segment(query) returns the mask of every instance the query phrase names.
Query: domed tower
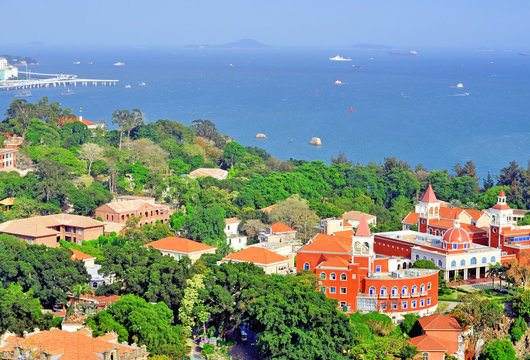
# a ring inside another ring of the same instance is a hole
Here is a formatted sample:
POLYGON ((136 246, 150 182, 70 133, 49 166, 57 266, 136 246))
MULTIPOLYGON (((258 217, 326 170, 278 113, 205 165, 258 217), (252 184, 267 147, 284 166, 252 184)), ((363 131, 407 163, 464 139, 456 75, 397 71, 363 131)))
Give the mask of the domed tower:
POLYGON ((489 212, 491 216, 490 228, 489 235, 489 247, 501 248, 504 242, 500 235, 505 231, 511 230, 512 219, 513 215, 513 210, 506 202, 506 196, 502 188, 498 196, 497 204, 490 208, 489 212))
POLYGON ((431 185, 429 184, 428 188, 423 197, 420 203, 416 205, 415 212, 419 214, 419 221, 418 230, 423 233, 427 233, 428 225, 430 220, 438 220, 440 216, 439 217, 440 202, 436 197, 431 185))
POLYGON ((447 230, 443 236, 442 245, 443 249, 452 250, 462 250, 467 249, 471 247, 471 240, 469 236, 468 232, 460 227, 460 221, 455 218, 453 227, 447 230))

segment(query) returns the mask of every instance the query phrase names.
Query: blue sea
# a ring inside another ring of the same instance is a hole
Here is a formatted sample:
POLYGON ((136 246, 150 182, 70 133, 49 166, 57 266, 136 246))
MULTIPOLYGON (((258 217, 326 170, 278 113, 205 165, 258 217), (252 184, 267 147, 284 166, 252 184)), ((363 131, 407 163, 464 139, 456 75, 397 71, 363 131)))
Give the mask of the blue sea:
MULTIPOLYGON (((524 166, 530 158, 530 57, 519 56, 517 51, 487 51, 436 49, 415 49, 419 56, 389 56, 388 51, 367 51, 348 49, 278 49, 148 48, 68 48, 29 46, 20 48, 3 48, 1 52, 34 57, 41 64, 30 68, 34 72, 75 74, 80 77, 119 80, 117 87, 75 87, 73 95, 63 95, 65 88, 33 89, 30 102, 46 96, 92 121, 105 119, 112 129, 112 112, 117 109, 141 109, 150 121, 170 119, 189 125, 194 119, 208 119, 215 123, 219 131, 230 135, 241 144, 261 147, 280 159, 322 160, 328 162, 342 150, 351 161, 362 163, 382 162, 385 157, 397 157, 414 166, 419 163, 430 169, 452 169, 456 163, 474 160, 480 175, 495 174, 513 160, 524 166), (332 62, 328 59, 338 54, 351 58, 352 62, 332 62), (324 146, 316 147, 308 144, 312 137, 320 137, 324 146), (265 133, 268 139, 255 139, 256 133, 265 133), (121 68, 112 64, 118 61, 126 63, 121 68), (343 85, 334 85, 338 79, 343 85), (461 82, 464 88, 456 87, 461 82)), ((0 92, 0 109, 6 109, 14 96, 15 92, 0 92)))

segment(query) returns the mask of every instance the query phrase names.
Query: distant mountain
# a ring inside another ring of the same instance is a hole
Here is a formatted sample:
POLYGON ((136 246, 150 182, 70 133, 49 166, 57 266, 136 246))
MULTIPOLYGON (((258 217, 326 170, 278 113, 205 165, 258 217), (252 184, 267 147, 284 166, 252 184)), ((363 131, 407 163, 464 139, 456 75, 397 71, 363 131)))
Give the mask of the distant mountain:
POLYGON ((389 50, 393 48, 391 46, 376 44, 356 44, 351 47, 351 48, 361 50, 389 50))
POLYGON ((236 41, 218 45, 206 45, 208 44, 200 45, 188 45, 188 47, 199 48, 215 48, 238 49, 252 49, 265 48, 269 48, 269 46, 262 43, 256 40, 252 39, 243 39, 236 41))
POLYGON ((7 59, 9 65, 14 65, 18 66, 25 65, 39 65, 37 61, 37 60, 34 59, 30 57, 17 56, 4 54, 6 55, 0 55, 0 58, 4 58, 7 59))

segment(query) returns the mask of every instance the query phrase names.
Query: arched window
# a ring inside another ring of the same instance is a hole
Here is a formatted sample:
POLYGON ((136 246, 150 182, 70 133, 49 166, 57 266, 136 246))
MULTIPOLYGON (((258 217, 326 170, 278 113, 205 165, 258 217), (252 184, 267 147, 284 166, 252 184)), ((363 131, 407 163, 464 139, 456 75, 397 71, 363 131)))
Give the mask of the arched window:
POLYGON ((419 260, 420 256, 418 255, 416 255, 416 260, 419 260))
POLYGON ((429 354, 428 352, 424 352, 422 355, 422 360, 429 360, 429 354))
POLYGON ((487 258, 485 257, 483 257, 481 262, 483 263, 481 264, 486 264, 487 262, 487 258))
POLYGON ((429 228, 429 234, 432 235, 433 233, 433 232, 432 228, 429 228))
POLYGON ((475 265, 477 262, 477 261, 476 257, 472 257, 471 260, 471 265, 475 265))
POLYGON ((380 290, 380 294, 382 295, 386 295, 387 294, 387 290, 386 287, 382 287, 380 290))
POLYGON ((417 287, 418 286, 414 285, 411 290, 412 295, 413 294, 416 294, 417 292, 417 287))
POLYGON ((344 273, 343 272, 340 276, 340 280, 342 281, 346 281, 347 279, 347 275, 344 273))
POLYGON ((374 295, 376 290, 375 287, 370 287, 369 289, 369 293, 370 295, 374 295))
POLYGON ((496 259, 495 256, 492 256, 491 259, 491 263, 496 263, 496 259))
POLYGON ((392 296, 393 295, 397 295, 398 291, 398 288, 397 287, 393 287, 391 291, 392 296))
POLYGON ((438 266, 441 267, 442 267, 442 263, 443 265, 442 260, 438 260, 438 266))
POLYGON ((425 292, 425 285, 423 284, 421 284, 420 289, 420 290, 421 293, 425 292))
POLYGON ((437 237, 438 236, 440 235, 440 234, 439 230, 437 229, 435 233, 437 237))
POLYGON ((431 290, 432 284, 429 282, 427 285, 427 290, 431 290))
POLYGON ((407 286, 404 286, 402 289, 402 295, 407 294, 408 293, 408 289, 407 286))
POLYGON ((430 260, 434 265, 435 261, 434 258, 431 258, 430 260))
POLYGON ((326 278, 326 274, 323 272, 321 273, 320 274, 320 278, 323 280, 327 279, 326 278))
POLYGON ((463 259, 460 261, 460 265, 462 266, 466 266, 464 265, 466 264, 465 259, 463 259))
POLYGON ((304 263, 304 267, 303 265, 304 270, 310 270, 310 266, 309 263, 305 262, 307 263, 304 263))
POLYGON ((456 261, 453 260, 451 263, 451 267, 456 267, 456 261))
POLYGON ((336 280, 336 274, 335 273, 331 273, 330 276, 330 280, 336 280))
POLYGON ((423 256, 423 259, 426 260, 427 260, 426 256, 423 256))

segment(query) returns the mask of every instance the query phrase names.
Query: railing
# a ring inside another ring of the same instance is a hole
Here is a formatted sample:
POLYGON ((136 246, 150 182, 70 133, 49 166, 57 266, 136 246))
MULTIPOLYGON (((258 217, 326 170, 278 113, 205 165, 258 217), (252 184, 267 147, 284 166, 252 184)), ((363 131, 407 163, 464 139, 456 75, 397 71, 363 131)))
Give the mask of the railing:
POLYGON ((401 297, 404 298, 410 298, 410 294, 408 293, 404 293, 406 294, 402 294, 401 297))
POLYGON ((420 296, 420 294, 416 292, 417 293, 413 293, 410 295, 414 298, 416 298, 420 296))
POLYGON ((379 297, 379 299, 388 299, 388 294, 380 294, 379 297))
POLYGON ((399 294, 393 294, 389 297, 392 299, 399 299, 399 294))
POLYGON ((428 294, 428 292, 427 291, 423 291, 422 293, 421 291, 421 296, 427 296, 428 294))

